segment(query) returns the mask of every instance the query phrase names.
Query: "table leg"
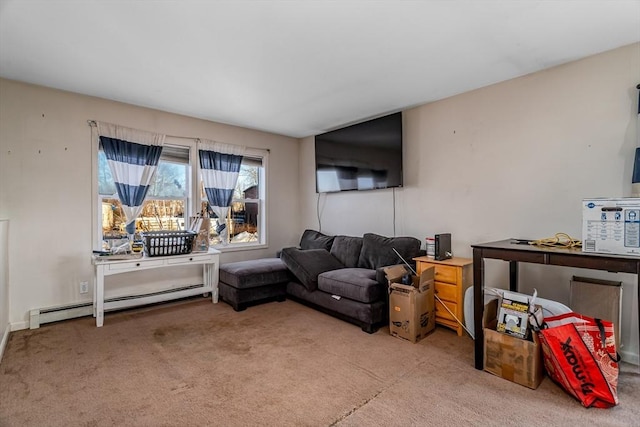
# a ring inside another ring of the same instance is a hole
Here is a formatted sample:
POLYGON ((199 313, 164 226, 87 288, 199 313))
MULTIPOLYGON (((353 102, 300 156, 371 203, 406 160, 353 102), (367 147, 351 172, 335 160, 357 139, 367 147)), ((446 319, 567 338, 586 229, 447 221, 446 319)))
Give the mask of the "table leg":
POLYGON ((103 327, 104 315, 104 265, 98 265, 96 269, 96 278, 95 301, 95 305, 94 309, 96 318, 96 327, 103 327))
POLYGON ((516 261, 509 261, 509 283, 510 291, 515 292, 519 291, 518 290, 518 262, 516 261))
POLYGON ((217 261, 210 266, 211 271, 211 275, 212 295, 213 303, 218 303, 219 299, 219 291, 218 287, 219 277, 219 270, 218 263, 217 261))
POLYGON ((97 279, 98 275, 97 270, 97 268, 94 268, 93 286, 93 290, 92 294, 93 302, 92 308, 93 312, 94 319, 97 315, 97 279))
POLYGON ((484 349, 482 320, 484 307, 484 298, 483 294, 484 286, 484 262, 482 254, 482 249, 474 248, 473 251, 474 307, 474 334, 475 338, 474 342, 475 356, 475 368, 479 370, 483 370, 483 353, 484 349))
POLYGON ((639 340, 638 342, 640 346, 640 260, 637 264, 636 268, 638 272, 636 281, 638 305, 637 304, 638 322, 638 336, 639 340))

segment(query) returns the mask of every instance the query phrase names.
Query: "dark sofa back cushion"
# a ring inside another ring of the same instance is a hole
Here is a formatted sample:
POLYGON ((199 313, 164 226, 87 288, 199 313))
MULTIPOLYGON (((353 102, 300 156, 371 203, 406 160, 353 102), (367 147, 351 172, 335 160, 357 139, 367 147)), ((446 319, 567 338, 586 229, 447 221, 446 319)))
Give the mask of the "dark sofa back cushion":
POLYGON ((318 280, 318 275, 328 271, 344 268, 343 264, 325 249, 311 249, 305 250, 291 247, 283 249, 281 255, 281 260, 291 272, 309 292, 317 290, 318 280))
POLYGON ((334 236, 328 236, 320 232, 308 229, 303 232, 300 243, 300 248, 304 250, 309 249, 325 249, 326 251, 330 251, 334 240, 334 236))
POLYGON ((380 267, 399 264, 403 262, 393 250, 394 248, 407 262, 411 263, 413 258, 419 256, 420 252, 421 241, 412 237, 396 237, 390 238, 371 233, 368 233, 363 235, 363 245, 359 259, 359 268, 365 268, 376 269, 380 267))
POLYGON ((329 252, 348 268, 354 268, 358 267, 359 258, 363 243, 363 237, 339 236, 335 236, 333 243, 329 252))

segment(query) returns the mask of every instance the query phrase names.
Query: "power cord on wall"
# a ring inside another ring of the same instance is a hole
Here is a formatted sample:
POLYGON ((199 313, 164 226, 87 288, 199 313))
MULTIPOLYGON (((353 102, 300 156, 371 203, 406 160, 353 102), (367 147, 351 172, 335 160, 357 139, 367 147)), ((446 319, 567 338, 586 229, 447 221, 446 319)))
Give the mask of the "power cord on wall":
POLYGON ((393 220, 392 218, 393 224, 393 236, 396 237, 396 207, 395 190, 395 186, 392 190, 393 200, 393 208, 392 206, 393 212, 393 220))
POLYGON ((317 204, 316 208, 318 223, 318 231, 321 232, 322 232, 321 220, 320 209, 320 197, 321 193, 318 192, 317 195, 317 204))

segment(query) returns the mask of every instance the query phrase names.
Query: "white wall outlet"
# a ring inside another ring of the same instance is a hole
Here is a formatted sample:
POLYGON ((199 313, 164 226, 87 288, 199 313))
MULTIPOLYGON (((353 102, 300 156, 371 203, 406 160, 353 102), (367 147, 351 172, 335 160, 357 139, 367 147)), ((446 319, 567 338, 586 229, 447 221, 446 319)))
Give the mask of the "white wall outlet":
POLYGON ((81 281, 79 285, 80 285, 80 292, 81 294, 85 294, 88 293, 89 289, 89 286, 87 281, 81 281))

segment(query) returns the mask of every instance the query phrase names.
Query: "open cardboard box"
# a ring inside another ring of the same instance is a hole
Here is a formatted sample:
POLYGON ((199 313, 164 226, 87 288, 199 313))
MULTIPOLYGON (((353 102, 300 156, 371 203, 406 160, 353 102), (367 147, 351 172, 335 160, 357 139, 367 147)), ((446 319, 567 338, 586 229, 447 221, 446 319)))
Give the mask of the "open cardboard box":
POLYGON ((401 283, 402 278, 406 273, 405 268, 396 266, 385 269, 389 283, 389 326, 391 335, 416 343, 430 333, 435 327, 435 307, 434 286, 435 268, 431 267, 424 270, 420 276, 412 276, 412 285, 405 285, 401 283))
POLYGON ((534 389, 538 387, 544 376, 544 371, 540 345, 536 332, 532 333, 533 341, 525 340, 496 331, 497 321, 498 300, 493 300, 485 305, 483 316, 484 350, 484 370, 491 373, 521 385, 534 389))

